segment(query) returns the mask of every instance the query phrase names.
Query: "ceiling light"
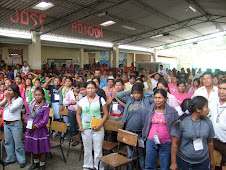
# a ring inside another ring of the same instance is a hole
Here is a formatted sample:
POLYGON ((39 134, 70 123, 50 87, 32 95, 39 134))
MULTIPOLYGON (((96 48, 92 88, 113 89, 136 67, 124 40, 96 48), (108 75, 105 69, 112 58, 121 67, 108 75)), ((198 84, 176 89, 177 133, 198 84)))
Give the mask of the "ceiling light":
POLYGON ((67 43, 78 44, 87 45, 96 46, 112 48, 113 46, 114 45, 110 42, 102 41, 97 41, 85 39, 72 38, 60 36, 58 35, 51 35, 45 34, 47 35, 41 35, 40 38, 41 40, 57 42, 62 42, 67 43))
POLYGON ((190 4, 189 3, 189 7, 193 12, 197 12, 196 11, 195 7, 194 7, 190 4))
POLYGON ((16 38, 31 39, 31 33, 27 31, 23 30, 13 29, 4 28, 0 28, 0 35, 3 36, 16 38))
POLYGON ((148 48, 139 46, 127 45, 119 45, 118 48, 121 49, 129 50, 138 51, 149 52, 153 52, 154 51, 153 48, 148 48))
POLYGON ((130 26, 124 25, 121 26, 126 29, 133 30, 133 31, 137 29, 135 28, 130 26))
POLYGON ((117 23, 111 20, 105 22, 99 25, 103 26, 109 26, 114 24, 117 23))
POLYGON ((44 11, 54 6, 54 4, 50 2, 47 2, 43 1, 33 7, 33 9, 41 10, 44 11))
POLYGON ((150 38, 155 38, 162 37, 164 35, 162 34, 157 34, 159 35, 155 35, 150 38))

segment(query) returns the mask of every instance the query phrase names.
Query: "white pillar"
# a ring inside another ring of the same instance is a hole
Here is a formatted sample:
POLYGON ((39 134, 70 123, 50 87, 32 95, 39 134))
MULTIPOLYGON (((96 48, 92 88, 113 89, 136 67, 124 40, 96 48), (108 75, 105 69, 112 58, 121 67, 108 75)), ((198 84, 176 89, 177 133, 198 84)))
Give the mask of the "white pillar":
POLYGON ((118 71, 119 63, 119 50, 118 45, 116 42, 113 46, 113 68, 116 73, 118 71))
POLYGON ((154 53, 153 62, 156 62, 157 58, 157 51, 158 50, 154 49, 154 53))
POLYGON ((80 68, 83 69, 84 67, 84 48, 80 48, 80 68))
POLYGON ((109 51, 109 68, 112 68, 113 66, 113 51, 109 51))
POLYGON ((41 47, 40 34, 39 36, 36 32, 32 32, 32 44, 28 45, 28 62, 31 68, 31 69, 39 71, 41 71, 42 68, 41 63, 41 47))
POLYGON ((133 64, 134 62, 134 67, 136 67, 136 53, 134 53, 133 64))

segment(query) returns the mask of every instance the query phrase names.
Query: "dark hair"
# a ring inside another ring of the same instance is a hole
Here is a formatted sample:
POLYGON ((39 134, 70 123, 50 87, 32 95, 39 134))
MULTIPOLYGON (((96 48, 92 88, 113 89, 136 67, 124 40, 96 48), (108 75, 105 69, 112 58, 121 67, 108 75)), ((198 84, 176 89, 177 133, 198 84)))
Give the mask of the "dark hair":
POLYGON ((164 98, 167 98, 167 93, 164 89, 160 88, 161 89, 157 89, 154 91, 154 95, 160 93, 162 95, 163 95, 164 98))
MULTIPOLYGON (((28 80, 32 81, 31 82, 31 86, 33 86, 32 80, 29 78, 25 79, 28 80)), ((26 83, 25 82, 25 87, 27 87, 26 83)))
POLYGON ((142 94, 143 94, 143 90, 144 86, 142 83, 135 83, 132 87, 131 93, 133 93, 133 91, 137 91, 142 94))
POLYGON ((73 78, 69 76, 67 76, 66 79, 68 79, 72 82, 73 82, 73 78))
POLYGON ((195 78, 193 82, 194 84, 194 81, 197 81, 199 87, 200 83, 200 79, 199 78, 195 78))
POLYGON ((17 75, 16 78, 20 78, 22 81, 22 77, 19 75, 17 75))
POLYGON ((36 79, 35 82, 38 81, 41 83, 40 79, 36 79))
POLYGON ((99 69, 95 69, 95 71, 102 71, 99 69))
POLYGON ((202 77, 208 74, 211 75, 212 79, 213 78, 213 74, 212 73, 207 71, 208 72, 203 73, 202 77))
POLYGON ((136 76, 135 75, 131 75, 130 78, 130 79, 133 78, 136 80, 136 76))
POLYGON ((74 81, 73 86, 76 87, 80 88, 80 84, 82 83, 78 82, 75 82, 74 81))
POLYGON ((41 91, 42 95, 43 94, 45 100, 45 94, 44 90, 40 87, 38 87, 35 89, 35 93, 37 91, 41 91))
POLYGON ((186 84, 183 80, 179 80, 177 83, 177 86, 181 85, 179 84, 184 84, 186 88, 186 84))
POLYGON ((123 85, 124 85, 124 83, 122 79, 116 79, 115 84, 119 82, 123 85))
POLYGON ((85 83, 80 83, 80 88, 86 88, 87 86, 87 82, 83 82, 85 83))
POLYGON ((158 82, 157 87, 159 83, 160 85, 160 83, 164 86, 169 89, 167 81, 163 79, 160 79, 158 82))
POLYGON ((19 88, 16 84, 12 84, 7 88, 11 88, 12 89, 14 93, 14 97, 16 98, 21 97, 20 90, 19 92, 19 88))
POLYGON ((97 80, 99 83, 100 85, 100 78, 98 77, 94 77, 93 76, 92 81, 95 79, 97 79, 97 80))
POLYGON ((59 79, 61 83, 62 80, 61 77, 55 77, 55 79, 59 79))
POLYGON ((137 77, 136 82, 139 81, 142 83, 143 83, 143 82, 142 78, 138 78, 137 77))
POLYGON ((218 84, 218 85, 226 83, 226 80, 221 80, 218 84))
POLYGON ((197 109, 203 109, 203 108, 207 103, 208 105, 208 101, 205 97, 201 96, 197 96, 192 99, 185 99, 181 104, 181 109, 184 113, 184 114, 180 116, 178 120, 177 120, 172 123, 176 128, 178 130, 180 126, 180 124, 183 120, 185 118, 188 116, 189 116, 193 113, 196 112, 197 109))
POLYGON ((95 82, 93 81, 89 81, 88 83, 87 81, 87 86, 90 84, 94 85, 96 89, 97 87, 97 86, 95 82))

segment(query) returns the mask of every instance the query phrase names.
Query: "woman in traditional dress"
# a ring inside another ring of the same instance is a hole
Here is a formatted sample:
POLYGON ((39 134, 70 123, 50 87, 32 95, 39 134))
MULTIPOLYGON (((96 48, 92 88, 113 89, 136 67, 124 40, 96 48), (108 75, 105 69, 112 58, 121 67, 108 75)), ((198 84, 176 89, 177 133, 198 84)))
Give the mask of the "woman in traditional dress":
POLYGON ((45 95, 44 91, 41 87, 37 87, 35 90, 34 95, 35 100, 32 101, 28 109, 28 111, 26 115, 27 126, 27 130, 25 136, 25 151, 30 152, 33 154, 34 161, 32 165, 30 166, 29 170, 39 168, 39 170, 41 170, 45 169, 45 158, 46 152, 50 152, 50 141, 49 134, 48 130, 46 126, 48 122, 50 109, 48 103, 46 103, 45 99, 45 95), (40 162, 39 164, 39 160, 40 158, 40 162))

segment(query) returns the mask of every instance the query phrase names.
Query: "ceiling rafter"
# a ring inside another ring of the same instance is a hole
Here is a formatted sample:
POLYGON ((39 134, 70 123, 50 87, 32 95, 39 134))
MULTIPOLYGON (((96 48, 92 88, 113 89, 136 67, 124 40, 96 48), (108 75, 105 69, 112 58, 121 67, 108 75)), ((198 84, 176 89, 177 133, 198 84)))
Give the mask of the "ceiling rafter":
MULTIPOLYGON (((130 2, 131 2, 135 5, 136 5, 141 8, 142 8, 148 12, 150 12, 150 13, 159 17, 171 23, 175 23, 180 22, 174 18, 171 17, 159 11, 148 4, 146 3, 141 0, 137 1, 135 0, 130 0, 130 2)), ((203 34, 193 29, 188 27, 187 30, 195 34, 200 36, 203 35, 203 34)))
MULTIPOLYGON (((212 19, 212 16, 206 11, 200 6, 202 5, 200 5, 194 0, 186 0, 186 2, 187 2, 195 7, 201 14, 206 15, 204 16, 208 19, 212 19)), ((212 21, 211 22, 218 30, 223 31, 224 31, 224 29, 219 23, 212 21)))
MULTIPOLYGON (((172 26, 176 24, 170 24, 172 25, 163 26, 163 27, 148 31, 147 32, 136 35, 137 36, 142 35, 148 34, 149 32, 149 34, 153 32, 154 33, 150 36, 146 36, 143 38, 137 39, 136 41, 138 41, 145 39, 151 38, 154 34, 155 36, 155 32, 154 31, 162 30, 163 31, 164 29, 170 27, 168 26, 172 26)), ((131 36, 126 38, 116 40, 113 42, 119 42, 123 40, 129 39, 129 41, 129 42, 123 44, 127 44, 130 43, 135 42, 135 41, 131 41, 130 39, 134 37, 135 37, 135 36, 131 36)), ((186 21, 191 21, 196 19, 199 18, 203 17, 204 16, 201 16, 193 18, 186 20, 178 22, 182 25, 182 24, 188 22, 186 21)), ((206 19, 206 20, 201 22, 190 25, 191 26, 193 26, 208 22, 213 20, 213 21, 216 19, 206 19)), ((167 32, 171 33, 170 32, 179 30, 183 28, 184 28, 188 27, 184 24, 184 27, 177 28, 167 32)), ((225 17, 223 16, 221 16, 220 18, 220 15, 218 19, 221 18, 225 17)), ((178 24, 177 22, 176 25, 178 24)))

